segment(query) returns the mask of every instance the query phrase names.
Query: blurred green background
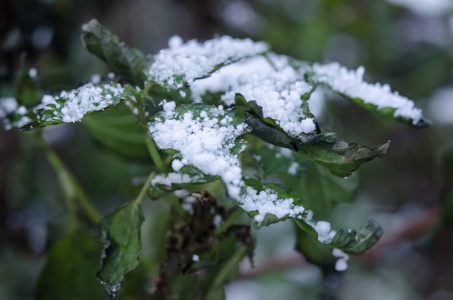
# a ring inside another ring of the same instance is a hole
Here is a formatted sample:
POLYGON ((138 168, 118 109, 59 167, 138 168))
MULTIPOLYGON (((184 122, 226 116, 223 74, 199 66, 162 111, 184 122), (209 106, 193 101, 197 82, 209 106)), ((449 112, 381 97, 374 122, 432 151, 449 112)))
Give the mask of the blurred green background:
MULTIPOLYGON (((217 33, 268 41, 273 51, 311 62, 337 61, 348 68, 367 67, 367 81, 389 83, 393 89, 414 100, 417 106, 423 108, 427 118, 433 121, 433 126, 421 130, 373 115, 345 100, 326 93, 320 99, 318 120, 322 127, 337 132, 342 139, 371 146, 392 140, 388 155, 362 166, 358 173, 359 186, 354 203, 338 205, 332 215, 335 225, 359 229, 369 215, 384 227, 384 236, 372 251, 351 259, 347 272, 323 279, 320 269, 305 262, 294 250, 294 227, 286 222, 255 231, 256 243, 256 268, 252 269, 245 263, 238 278, 226 287, 227 299, 427 299, 434 300, 453 299, 453 102, 453 2, 448 0, 379 1, 373 0, 233 0, 215 1, 149 0, 110 1, 100 0, 2 0, 0 4, 0 98, 13 95, 14 78, 24 52, 26 67, 36 69, 43 88, 51 92, 75 87, 90 80, 92 74, 108 74, 108 68, 84 49, 80 41, 80 26, 95 17, 129 45, 151 54, 167 46, 168 39, 176 34, 185 39, 209 39, 217 33)), ((67 229, 62 194, 55 175, 31 132, 4 131, 0 128, 0 299, 34 299, 33 290, 38 275, 45 262, 49 248, 67 229)), ((54 126, 44 131, 46 139, 74 173, 102 213, 108 213, 135 192, 134 187, 147 172, 151 162, 146 159, 125 158, 107 149, 93 137, 83 124, 54 126)), ((143 226, 143 254, 158 257, 164 230, 158 227, 168 219, 168 207, 149 201, 143 204, 147 220, 143 226)), ((151 286, 151 274, 149 280, 137 283, 143 298, 151 286)))

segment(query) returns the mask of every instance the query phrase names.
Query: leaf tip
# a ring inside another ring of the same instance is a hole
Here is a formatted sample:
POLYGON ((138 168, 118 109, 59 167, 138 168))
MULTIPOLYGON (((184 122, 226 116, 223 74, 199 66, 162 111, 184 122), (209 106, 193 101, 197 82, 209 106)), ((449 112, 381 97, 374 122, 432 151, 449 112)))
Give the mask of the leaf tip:
POLYGON ((91 19, 90 21, 82 25, 82 31, 86 32, 87 31, 91 31, 91 28, 95 26, 100 25, 100 23, 96 20, 98 19, 91 19))
POLYGON ((379 157, 383 157, 387 152, 389 147, 390 147, 391 142, 389 139, 387 142, 383 144, 378 146, 377 149, 378 155, 379 157))

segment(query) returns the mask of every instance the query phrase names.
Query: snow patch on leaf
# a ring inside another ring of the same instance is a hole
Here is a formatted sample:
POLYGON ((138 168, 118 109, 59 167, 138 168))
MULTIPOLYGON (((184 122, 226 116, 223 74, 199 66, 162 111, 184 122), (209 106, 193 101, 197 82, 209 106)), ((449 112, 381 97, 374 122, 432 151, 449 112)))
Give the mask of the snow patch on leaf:
POLYGON ((322 64, 315 63, 313 66, 314 78, 318 82, 326 84, 333 90, 350 98, 363 100, 365 104, 371 104, 377 107, 378 111, 384 108, 391 108, 395 109, 394 113, 394 117, 401 117, 412 120, 412 124, 415 125, 423 120, 422 110, 415 107, 414 101, 402 96, 397 92, 392 92, 388 84, 381 85, 380 83, 372 84, 363 81, 365 69, 362 65, 356 70, 349 70, 334 61, 334 63, 322 64))
POLYGON ((234 112, 224 110, 222 106, 217 107, 205 106, 199 110, 189 110, 197 106, 180 106, 175 111, 171 110, 166 111, 155 119, 149 126, 150 134, 160 149, 171 149, 179 151, 181 157, 177 164, 177 169, 181 169, 184 165, 192 165, 204 173, 209 175, 220 176, 225 184, 231 197, 238 198, 241 188, 244 184, 241 178, 241 169, 239 164, 238 155, 232 154, 231 151, 236 145, 236 138, 243 134, 249 130, 247 124, 240 122, 234 122, 234 112))
POLYGON ((294 198, 280 199, 277 193, 271 189, 266 189, 259 192, 251 187, 247 187, 245 194, 241 197, 239 201, 242 202, 241 206, 246 212, 256 211, 259 213, 254 216, 254 220, 259 223, 264 221, 266 214, 272 214, 280 219, 286 217, 296 217, 302 214, 306 211, 304 207, 294 205, 294 198))
POLYGON ((219 66, 233 62, 248 56, 256 55, 267 51, 268 47, 266 43, 262 42, 254 42, 249 39, 236 39, 229 36, 223 36, 200 43, 195 39, 183 43, 182 39, 178 36, 174 36, 168 41, 169 48, 161 50, 158 54, 154 56, 155 61, 150 67, 148 74, 148 78, 159 84, 175 89, 182 88, 185 83, 191 84, 195 79, 207 76, 219 66))
POLYGON ((90 83, 88 83, 74 90, 68 91, 62 91, 59 96, 44 95, 42 99, 42 104, 37 106, 34 110, 36 112, 43 110, 49 110, 53 111, 53 115, 44 114, 40 117, 42 121, 55 121, 60 120, 66 123, 76 122, 80 121, 88 112, 100 111, 112 105, 115 105, 119 103, 119 98, 124 96, 124 88, 119 84, 106 84, 97 86, 90 83), (59 103, 59 100, 63 100, 65 103, 59 103))
POLYGON ((170 186, 173 184, 198 183, 200 183, 205 182, 201 176, 195 175, 197 176, 192 176, 188 174, 179 173, 175 172, 172 172, 165 175, 156 175, 151 182, 152 187, 153 186, 157 184, 168 186, 170 186))
POLYGON ((246 59, 224 67, 217 71, 207 78, 195 81, 191 86, 192 99, 196 102, 201 102, 201 97, 207 92, 225 92, 220 99, 228 106, 234 105, 236 94, 241 94, 248 102, 253 101, 262 108, 264 118, 273 118, 281 128, 290 135, 294 137, 301 133, 309 133, 315 131, 315 124, 312 117, 305 115, 302 107, 303 103, 301 96, 311 91, 313 87, 303 80, 305 70, 292 67, 287 56, 270 53, 266 56, 258 56, 246 59))

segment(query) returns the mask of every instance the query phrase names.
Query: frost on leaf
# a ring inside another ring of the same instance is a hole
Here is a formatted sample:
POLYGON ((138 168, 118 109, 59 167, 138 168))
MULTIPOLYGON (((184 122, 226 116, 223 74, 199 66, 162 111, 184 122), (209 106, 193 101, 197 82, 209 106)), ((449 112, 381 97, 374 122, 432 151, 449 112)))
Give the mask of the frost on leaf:
POLYGON ((248 126, 243 121, 244 115, 231 110, 224 110, 222 106, 216 107, 204 105, 183 105, 173 110, 174 106, 169 104, 164 105, 164 112, 156 116, 153 122, 149 124, 150 135, 156 143, 159 148, 176 150, 180 153, 176 155, 177 163, 173 162, 173 169, 178 172, 184 165, 192 165, 207 175, 218 176, 223 180, 231 197, 238 198, 243 184, 241 177, 241 170, 237 154, 246 146, 237 143, 237 138, 249 130, 248 126))
POLYGON ((109 84, 95 85, 88 83, 74 90, 68 91, 62 91, 58 96, 44 95, 39 105, 34 108, 27 111, 27 115, 34 120, 28 124, 21 126, 22 129, 32 129, 62 123, 71 123, 81 121, 86 115, 96 111, 101 111, 113 105, 117 105, 126 95, 125 89, 120 84, 109 84))
POLYGON ((249 39, 237 39, 227 36, 218 37, 201 43, 196 40, 191 40, 185 43, 182 40, 179 36, 173 36, 169 41, 169 48, 162 50, 154 56, 155 61, 152 64, 148 72, 148 79, 172 89, 178 89, 183 88, 185 84, 191 84, 196 79, 208 76, 213 72, 224 65, 231 63, 246 57, 255 55, 268 51, 267 43, 261 42, 256 43, 249 39))
POLYGON ((295 217, 306 211, 303 207, 296 204, 294 198, 279 198, 277 192, 271 189, 258 189, 247 184, 242 177, 242 171, 239 163, 238 154, 246 147, 238 142, 237 138, 249 130, 242 114, 231 110, 224 110, 222 106, 218 107, 203 105, 196 105, 180 106, 173 110, 171 104, 165 104, 163 113, 157 115, 154 121, 149 124, 150 134, 159 148, 177 150, 172 166, 176 172, 161 176, 157 176, 153 181, 154 184, 172 185, 176 188, 182 188, 184 184, 194 180, 195 185, 206 178, 200 174, 191 174, 185 169, 187 165, 191 165, 207 175, 220 177, 225 184, 230 197, 234 199, 248 212, 254 212, 254 219, 259 223, 263 222, 266 214, 271 214, 280 219, 286 217, 295 217))
MULTIPOLYGON (((187 187, 190 187, 195 185, 207 183, 222 179, 218 176, 207 175, 202 172, 196 168, 190 165, 185 165, 180 168, 178 172, 171 172, 167 174, 160 174, 154 177, 151 183, 152 188, 150 191, 150 196, 153 198, 158 198, 167 192, 183 189, 187 187)), ((176 158, 173 162, 173 166, 177 162, 182 163, 176 158)))
POLYGON ((245 180, 247 187, 244 193, 238 201, 240 206, 256 221, 255 227, 267 226, 271 224, 286 220, 288 218, 292 218, 296 220, 308 230, 314 233, 313 237, 317 239, 320 243, 329 244, 337 233, 331 226, 329 222, 316 220, 312 211, 306 208, 307 204, 297 192, 289 191, 278 185, 262 183, 260 180, 247 178, 245 180))
POLYGON ((355 70, 350 70, 341 66, 337 63, 321 64, 315 63, 312 68, 314 81, 328 85, 334 91, 348 98, 367 109, 376 111, 384 115, 389 115, 395 118, 404 120, 409 122, 413 125, 419 127, 427 126, 429 122, 425 120, 422 114, 422 109, 416 108, 413 101, 398 94, 398 92, 392 92, 390 86, 387 84, 382 85, 378 83, 374 84, 366 83, 363 79, 365 68, 362 66, 355 70))
POLYGON ((294 137, 301 133, 309 133, 315 130, 314 120, 304 108, 302 97, 309 94, 314 88, 304 80, 304 70, 300 68, 294 68, 290 63, 290 57, 270 53, 266 56, 258 56, 249 58, 224 67, 205 79, 195 81, 191 86, 192 96, 195 102, 200 102, 203 95, 207 92, 224 92, 220 99, 228 106, 234 105, 238 93, 246 100, 256 106, 260 117, 271 119, 290 136, 294 137))
MULTIPOLYGON (((218 107, 203 105, 182 105, 176 108, 173 102, 164 103, 164 111, 157 115, 149 125, 150 134, 159 148, 167 150, 176 151, 172 165, 174 171, 166 175, 159 175, 154 178, 153 185, 164 185, 174 190, 186 187, 195 184, 206 182, 220 178, 225 184, 229 194, 256 222, 258 226, 264 226, 290 218, 298 219, 311 229, 315 231, 317 240, 324 244, 330 244, 338 232, 331 229, 330 223, 323 221, 317 221, 310 210, 306 209, 299 195, 284 190, 275 185, 263 184, 257 180, 242 178, 242 170, 239 163, 238 155, 246 147, 238 142, 238 138, 243 134, 249 131, 248 125, 244 122, 245 118, 243 114, 232 110, 225 110, 222 106, 218 107), (209 181, 206 176, 211 176, 209 181)), ((292 156, 285 152, 286 156, 292 156)))
POLYGON ((281 221, 287 218, 299 218, 308 212, 300 203, 296 203, 300 200, 290 195, 282 195, 274 189, 263 186, 261 189, 257 189, 251 186, 247 186, 245 192, 239 200, 241 207, 251 215, 256 222, 261 226, 264 226, 281 221))

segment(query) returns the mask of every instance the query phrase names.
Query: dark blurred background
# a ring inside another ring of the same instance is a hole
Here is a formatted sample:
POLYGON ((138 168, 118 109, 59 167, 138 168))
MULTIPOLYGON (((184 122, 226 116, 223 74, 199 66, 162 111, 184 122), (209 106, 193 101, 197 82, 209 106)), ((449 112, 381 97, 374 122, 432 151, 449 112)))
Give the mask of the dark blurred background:
MULTIPOLYGON (((258 272, 244 267, 239 278, 227 286, 227 299, 316 299, 320 289, 334 289, 336 299, 453 299, 453 63, 453 2, 449 0, 354 0, 231 0, 218 1, 146 0, 0 0, 0 97, 12 96, 15 77, 24 53, 26 67, 36 69, 41 86, 49 92, 73 88, 89 80, 94 73, 105 75, 110 69, 84 49, 80 41, 80 25, 95 17, 129 45, 152 54, 167 46, 168 39, 176 34, 185 39, 210 39, 217 33, 268 41, 273 51, 311 62, 337 61, 349 68, 366 67, 368 81, 389 83, 393 89, 414 100, 417 106, 423 108, 427 118, 433 121, 433 126, 425 129, 415 129, 392 120, 383 119, 330 94, 321 95, 318 106, 320 126, 337 132, 345 140, 371 146, 392 140, 387 156, 362 166, 359 172, 359 187, 355 204, 340 204, 332 214, 336 225, 358 228, 369 215, 381 224, 385 232, 377 246, 367 254, 352 259, 348 271, 323 282, 320 270, 296 258, 287 263, 295 255, 292 224, 282 223, 256 231, 258 272)), ((64 207, 56 176, 30 133, 0 130, 0 299, 33 299, 33 288, 37 275, 45 262, 47 248, 62 235, 64 207)), ((147 173, 148 160, 126 159, 106 149, 92 137, 82 124, 45 129, 46 139, 74 173, 102 213, 107 213, 127 198, 137 178, 147 173)), ((152 238, 144 236, 144 253, 153 253, 152 238)), ((144 224, 144 235, 156 226, 151 220, 144 224)), ((157 216, 153 204, 144 205, 150 215, 157 216)))

